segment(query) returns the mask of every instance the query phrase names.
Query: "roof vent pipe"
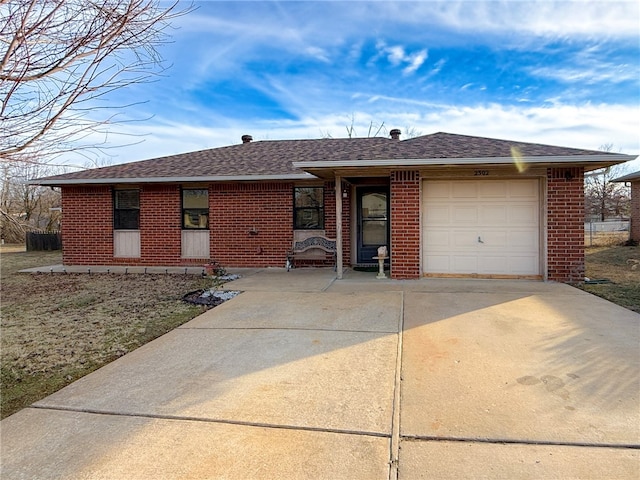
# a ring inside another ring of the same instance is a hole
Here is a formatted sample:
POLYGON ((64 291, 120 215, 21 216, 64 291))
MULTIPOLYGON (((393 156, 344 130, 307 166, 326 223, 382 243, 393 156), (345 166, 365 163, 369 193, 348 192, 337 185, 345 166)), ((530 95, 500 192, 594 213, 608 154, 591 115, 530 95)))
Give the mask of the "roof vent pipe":
POLYGON ((242 143, 250 143, 253 139, 251 135, 244 135, 241 137, 242 143))
POLYGON ((390 131, 390 135, 393 140, 398 140, 400 139, 401 131, 400 129, 393 129, 390 131))

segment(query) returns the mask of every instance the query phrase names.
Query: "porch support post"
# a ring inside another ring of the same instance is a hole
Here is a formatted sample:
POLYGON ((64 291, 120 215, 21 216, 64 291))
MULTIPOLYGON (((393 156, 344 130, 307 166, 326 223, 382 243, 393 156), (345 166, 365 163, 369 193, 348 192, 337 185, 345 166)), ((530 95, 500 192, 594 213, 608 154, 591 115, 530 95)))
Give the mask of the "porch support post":
POLYGON ((337 279, 342 279, 343 275, 343 256, 342 233, 342 184, 341 176, 337 175, 335 177, 335 193, 336 215, 336 261, 337 279))

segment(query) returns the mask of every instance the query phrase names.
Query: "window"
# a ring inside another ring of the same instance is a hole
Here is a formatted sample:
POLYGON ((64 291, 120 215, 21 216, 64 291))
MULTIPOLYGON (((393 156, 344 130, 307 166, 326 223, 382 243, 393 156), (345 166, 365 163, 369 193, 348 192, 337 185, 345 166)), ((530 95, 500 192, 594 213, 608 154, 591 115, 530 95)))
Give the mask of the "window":
POLYGON ((324 229, 324 187, 294 187, 294 229, 324 229))
POLYGON ((114 230, 135 230, 139 229, 139 214, 140 210, 139 195, 139 190, 130 190, 114 190, 114 230))
POLYGON ((209 210, 208 189, 182 189, 182 209, 183 229, 208 229, 209 210))

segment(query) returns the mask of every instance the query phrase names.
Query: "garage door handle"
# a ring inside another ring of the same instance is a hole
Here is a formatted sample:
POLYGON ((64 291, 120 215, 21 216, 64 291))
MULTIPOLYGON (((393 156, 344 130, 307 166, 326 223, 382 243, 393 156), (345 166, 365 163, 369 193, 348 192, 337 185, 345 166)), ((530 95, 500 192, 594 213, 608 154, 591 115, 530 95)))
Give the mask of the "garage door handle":
POLYGON ((478 236, 478 243, 484 243, 480 236, 478 236))

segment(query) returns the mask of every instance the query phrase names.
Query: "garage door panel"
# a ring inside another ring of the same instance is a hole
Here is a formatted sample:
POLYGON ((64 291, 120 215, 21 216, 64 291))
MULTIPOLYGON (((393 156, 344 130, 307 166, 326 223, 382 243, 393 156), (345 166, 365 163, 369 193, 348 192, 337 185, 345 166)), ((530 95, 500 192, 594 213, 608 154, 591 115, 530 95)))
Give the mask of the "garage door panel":
POLYGON ((521 257, 515 256, 510 257, 510 271, 515 275, 527 275, 533 270, 538 268, 538 255, 526 255, 521 257))
MULTIPOLYGON (((509 232, 506 230, 496 230, 492 231, 488 231, 480 232, 479 236, 481 241, 479 243, 477 237, 475 242, 480 244, 479 248, 483 249, 492 248, 500 248, 502 249, 508 246, 508 242, 509 232)), ((478 253, 482 253, 481 251, 478 253)))
POLYGON ((444 247, 445 250, 448 250, 450 246, 450 231, 441 229, 433 229, 425 233, 425 244, 430 245, 431 249, 434 249, 440 247, 444 247))
POLYGON ((478 258, 478 274, 494 274, 497 272, 503 272, 508 271, 509 267, 509 258, 501 255, 497 255, 493 256, 482 256, 478 258))
POLYGON ((474 199, 478 197, 478 187, 476 182, 449 182, 451 186, 451 198, 463 199, 465 198, 470 199, 474 199))
POLYGON ((469 231, 453 230, 451 236, 452 242, 451 246, 454 247, 455 251, 467 251, 471 248, 474 252, 477 247, 477 237, 475 231, 469 231))
POLYGON ((518 275, 540 275, 540 222, 539 183, 537 179, 515 180, 451 180, 423 181, 423 193, 432 192, 423 196, 423 266, 425 273, 443 274, 518 275))
POLYGON ((450 262, 450 258, 448 254, 442 255, 428 255, 424 257, 425 267, 428 271, 439 272, 449 272, 451 269, 450 262))
POLYGON ((451 212, 451 207, 447 204, 444 205, 440 204, 432 204, 432 208, 429 209, 429 211, 425 212, 425 222, 426 222, 432 225, 449 225, 452 223, 451 212))
POLYGON ((510 181, 509 184, 509 188, 508 190, 510 198, 526 198, 533 201, 537 202, 538 198, 538 181, 510 181))
POLYGON ((423 192, 423 198, 438 199, 446 199, 448 200, 451 196, 451 186, 449 182, 430 182, 428 188, 425 188, 423 192))
POLYGON ((472 274, 477 272, 478 268, 478 257, 475 255, 453 255, 450 262, 453 270, 452 273, 463 274, 472 274))
POLYGON ((504 199, 508 197, 508 181, 493 181, 485 180, 487 181, 478 182, 478 198, 483 199, 504 199))
POLYGON ((519 204, 515 205, 509 205, 508 208, 507 221, 511 224, 538 225, 539 210, 537 205, 525 204, 524 205, 519 204))
POLYGON ((478 221, 478 210, 476 206, 472 205, 453 205, 453 222, 457 225, 477 225, 478 221))
POLYGON ((507 205, 497 205, 491 204, 489 205, 479 205, 478 208, 480 211, 480 225, 494 224, 497 222, 500 224, 504 224, 508 219, 508 209, 507 205))

